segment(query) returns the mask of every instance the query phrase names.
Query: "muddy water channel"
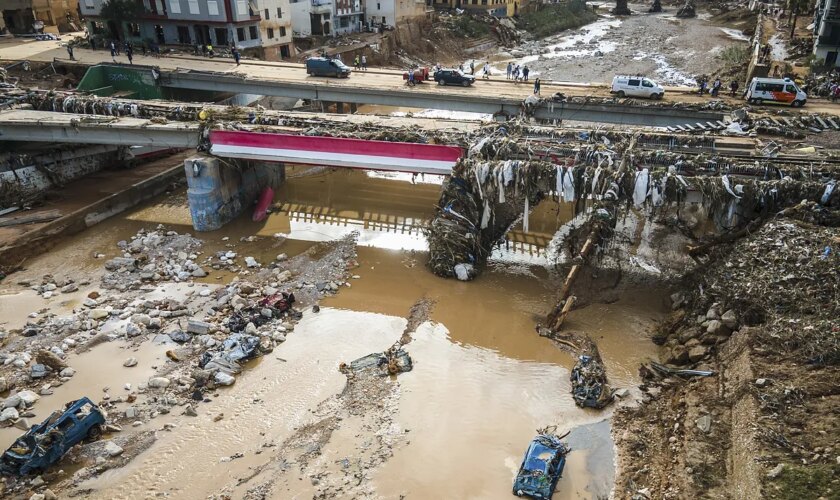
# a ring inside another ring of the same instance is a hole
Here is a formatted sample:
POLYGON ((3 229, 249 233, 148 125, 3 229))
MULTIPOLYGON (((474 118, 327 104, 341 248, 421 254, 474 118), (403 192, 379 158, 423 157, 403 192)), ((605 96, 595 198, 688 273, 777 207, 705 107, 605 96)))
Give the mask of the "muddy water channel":
MULTIPOLYGON (((570 219, 569 209, 547 200, 531 215, 529 234, 515 227, 507 244, 497 249, 487 269, 476 281, 467 283, 437 278, 426 269, 426 244, 422 231, 438 199, 439 179, 330 170, 304 176, 291 170, 286 185, 278 191, 275 210, 264 223, 252 223, 248 213, 219 231, 199 234, 206 253, 228 248, 266 263, 280 253, 299 254, 315 243, 358 231, 358 277, 334 296, 322 301, 319 314, 307 310, 292 334, 270 354, 249 363, 233 387, 222 389, 191 418, 173 413, 124 431, 158 430, 155 443, 129 463, 78 485, 89 498, 140 498, 166 494, 176 498, 204 498, 224 491, 238 499, 260 484, 271 483, 270 497, 311 498, 326 481, 348 486, 333 495, 393 498, 509 498, 515 473, 535 429, 551 425, 571 432, 568 441, 573 448, 555 498, 601 498, 609 495, 614 475, 609 409, 600 412, 578 409, 570 396, 569 372, 574 359, 534 332, 534 326, 552 307, 559 278, 550 266, 545 247, 559 226, 570 219), (424 296, 434 301, 430 321, 420 326, 407 348, 415 363, 414 370, 387 381, 393 390, 377 411, 384 412, 386 425, 374 428, 362 417, 346 418, 326 440, 311 444, 320 452, 307 466, 322 473, 313 475, 278 459, 276 450, 299 429, 330 410, 321 403, 342 392, 346 377, 337 370, 339 363, 387 348, 402 335, 409 307, 424 296), (389 436, 384 460, 367 469, 361 465, 376 436, 389 436), (359 476, 369 483, 364 491, 350 489, 359 476), (170 431, 160 431, 165 422, 176 426, 170 431)), ((0 288, 0 325, 8 329, 24 324, 28 313, 48 307, 56 315, 71 309, 97 284, 102 261, 93 254, 118 255, 116 242, 160 223, 180 233, 192 231, 184 192, 176 192, 93 228, 40 257, 0 288), (79 287, 79 297, 63 295, 46 300, 9 282, 48 274, 88 278, 92 285, 79 287)), ((634 387, 638 363, 656 352, 646 332, 662 314, 663 297, 655 290, 631 287, 603 302, 593 301, 570 316, 565 327, 589 333, 598 343, 614 387, 634 387)), ((138 384, 165 360, 166 343, 150 339, 129 351, 119 340, 67 359, 79 374, 35 405, 36 422, 67 401, 85 394, 97 401, 106 385, 114 392, 126 383, 138 384), (120 364, 129 354, 140 360, 131 372, 120 364)), ((215 271, 194 286, 225 284, 236 276, 215 271)), ((20 431, 0 429, 0 444, 4 449, 20 431)), ((185 290, 164 286, 154 293, 179 295, 185 290)))

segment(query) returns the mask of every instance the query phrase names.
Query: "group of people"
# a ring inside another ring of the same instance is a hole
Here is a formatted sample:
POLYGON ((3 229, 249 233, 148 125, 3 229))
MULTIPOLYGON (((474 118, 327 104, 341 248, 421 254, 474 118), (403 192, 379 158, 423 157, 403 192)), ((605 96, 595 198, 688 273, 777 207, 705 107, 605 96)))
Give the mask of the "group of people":
POLYGON ((356 55, 354 59, 354 67, 356 70, 367 71, 367 59, 365 55, 356 55))
POLYGON ((508 80, 512 79, 516 82, 520 81, 520 79, 527 82, 529 77, 529 68, 525 65, 521 66, 512 62, 509 62, 506 69, 506 75, 508 80))
POLYGON ((830 83, 829 90, 829 96, 832 102, 837 102, 840 98, 840 82, 835 82, 830 83))
MULTIPOLYGON (((698 79, 699 95, 704 95, 707 91, 713 97, 717 97, 722 89, 723 83, 721 79, 717 77, 712 84, 711 88, 708 87, 708 81, 704 78, 698 79)), ((735 97, 739 88, 739 84, 737 80, 732 80, 729 84, 730 96, 735 97)))

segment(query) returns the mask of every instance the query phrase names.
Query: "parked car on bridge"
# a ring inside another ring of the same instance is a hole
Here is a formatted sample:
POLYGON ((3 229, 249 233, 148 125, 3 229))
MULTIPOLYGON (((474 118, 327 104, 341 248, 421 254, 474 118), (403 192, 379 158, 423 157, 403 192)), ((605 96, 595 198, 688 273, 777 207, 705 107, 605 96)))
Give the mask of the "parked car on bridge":
POLYGON ((0 472, 7 474, 24 475, 43 470, 61 459, 63 455, 75 445, 85 439, 94 440, 100 436, 105 420, 103 413, 90 399, 84 397, 66 404, 64 411, 57 410, 39 425, 33 427, 22 436, 18 438, 0 458, 0 472))
POLYGON ((664 96, 664 88, 660 86, 650 79, 640 76, 634 76, 618 75, 613 78, 611 89, 611 93, 615 94, 619 97, 643 97, 653 99, 662 99, 664 96))
POLYGON ((756 77, 752 79, 747 88, 746 95, 746 100, 752 104, 761 104, 765 102, 774 102, 778 103, 789 104, 793 107, 803 107, 807 100, 807 94, 798 87, 795 82, 787 78, 783 79, 763 78, 756 77))
POLYGON ((337 59, 326 58, 322 57, 312 57, 307 59, 306 60, 306 70, 308 75, 313 76, 333 76, 339 78, 347 78, 351 73, 351 68, 343 64, 343 62, 337 59))
POLYGON ((434 73, 434 80, 440 85, 460 85, 465 87, 470 86, 475 82, 475 77, 471 75, 467 75, 457 69, 440 69, 434 73))
POLYGON ((534 438, 528 448, 513 485, 513 494, 517 496, 527 496, 540 499, 550 499, 558 481, 562 475, 567 454, 572 450, 561 441, 562 436, 558 436, 545 431, 537 431, 541 433, 534 438))

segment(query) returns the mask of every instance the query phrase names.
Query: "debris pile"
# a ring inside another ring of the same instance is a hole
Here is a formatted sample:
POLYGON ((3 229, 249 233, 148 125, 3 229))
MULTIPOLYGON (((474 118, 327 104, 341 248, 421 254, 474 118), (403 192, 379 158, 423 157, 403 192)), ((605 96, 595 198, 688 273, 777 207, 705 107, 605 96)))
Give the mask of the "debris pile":
POLYGON ((693 0, 686 0, 686 3, 676 12, 676 17, 681 18, 692 18, 696 17, 696 11, 695 6, 693 0))

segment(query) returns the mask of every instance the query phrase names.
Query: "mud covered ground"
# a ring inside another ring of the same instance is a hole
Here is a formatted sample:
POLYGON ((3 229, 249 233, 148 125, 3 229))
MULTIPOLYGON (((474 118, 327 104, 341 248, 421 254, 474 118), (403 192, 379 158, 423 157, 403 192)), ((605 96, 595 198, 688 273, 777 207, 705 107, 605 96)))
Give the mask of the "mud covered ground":
POLYGON ((637 409, 618 412, 614 432, 619 451, 619 474, 615 488, 617 497, 648 498, 837 498, 840 491, 840 451, 837 447, 840 375, 840 332, 837 327, 840 284, 837 250, 840 240, 835 221, 821 220, 820 210, 808 208, 766 224, 759 231, 713 253, 706 264, 686 281, 692 285, 672 296, 674 313, 663 325, 660 338, 663 343, 661 358, 672 365, 713 371, 713 377, 669 376, 650 371, 643 388, 647 402, 637 409))

